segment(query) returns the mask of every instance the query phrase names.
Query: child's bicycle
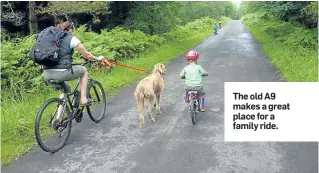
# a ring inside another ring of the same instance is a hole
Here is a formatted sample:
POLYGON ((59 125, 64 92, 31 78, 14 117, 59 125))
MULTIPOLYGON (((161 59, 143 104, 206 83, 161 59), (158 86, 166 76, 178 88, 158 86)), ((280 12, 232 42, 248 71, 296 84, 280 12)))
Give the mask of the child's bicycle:
MULTIPOLYGON (((84 107, 86 107, 87 112, 92 121, 97 123, 101 121, 105 116, 106 104, 106 95, 104 90, 101 84, 97 81, 89 78, 88 83, 87 94, 88 98, 92 99, 94 101, 90 105, 84 106, 80 106, 80 91, 77 89, 79 85, 80 79, 78 79, 75 87, 71 93, 68 93, 69 89, 67 85, 64 82, 51 80, 49 83, 55 90, 62 90, 63 94, 63 98, 52 98, 45 102, 41 107, 37 115, 35 122, 35 134, 36 140, 39 145, 44 151, 52 153, 56 152, 64 146, 68 139, 70 135, 71 129, 76 123, 80 123, 82 120, 84 107), (71 121, 75 119, 76 122, 73 126, 71 121), (100 112, 93 112, 94 108, 100 112), (39 132, 43 129, 43 133, 39 132), (55 136, 58 139, 54 139, 55 136), (69 97, 73 96, 72 99, 69 97), (50 134, 50 129, 52 131, 50 134), (43 136, 41 138, 41 133, 43 136)), ((84 65, 90 63, 97 62, 90 60, 79 64, 71 64, 74 65, 84 65)))
MULTIPOLYGON (((190 89, 191 90, 187 90, 189 99, 189 112, 191 116, 192 123, 195 125, 196 123, 196 117, 197 115, 200 111, 200 99, 198 90, 190 89)), ((186 77, 182 77, 183 80, 186 77)), ((206 74, 207 75, 203 75, 203 77, 208 75, 206 74)))

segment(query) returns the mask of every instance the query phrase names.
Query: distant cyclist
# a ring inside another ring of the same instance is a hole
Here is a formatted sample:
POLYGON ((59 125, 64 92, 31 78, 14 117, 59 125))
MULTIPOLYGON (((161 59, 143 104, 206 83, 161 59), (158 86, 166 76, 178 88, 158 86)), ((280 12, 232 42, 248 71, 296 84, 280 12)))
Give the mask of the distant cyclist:
POLYGON ((221 29, 222 25, 222 23, 220 19, 219 21, 219 29, 221 29))
POLYGON ((218 27, 216 21, 214 24, 214 33, 216 36, 218 29, 218 27))

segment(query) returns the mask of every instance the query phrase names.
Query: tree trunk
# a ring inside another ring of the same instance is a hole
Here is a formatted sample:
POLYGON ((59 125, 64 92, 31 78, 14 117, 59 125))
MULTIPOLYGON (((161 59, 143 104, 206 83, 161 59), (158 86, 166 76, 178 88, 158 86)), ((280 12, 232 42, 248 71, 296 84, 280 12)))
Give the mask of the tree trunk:
POLYGON ((35 12, 35 8, 36 2, 34 1, 29 1, 29 28, 30 34, 34 34, 37 33, 37 17, 35 12))

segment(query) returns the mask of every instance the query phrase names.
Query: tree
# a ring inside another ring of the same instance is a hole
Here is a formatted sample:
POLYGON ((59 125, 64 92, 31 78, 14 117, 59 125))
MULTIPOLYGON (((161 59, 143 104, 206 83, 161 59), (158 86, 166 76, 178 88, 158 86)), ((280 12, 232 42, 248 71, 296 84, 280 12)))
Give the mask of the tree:
MULTIPOLYGON (((102 11, 104 11, 108 9, 108 4, 111 2, 101 1, 54 1, 50 1, 47 7, 37 10, 38 15, 39 14, 48 14, 54 16, 55 22, 57 22, 59 18, 60 17, 68 19, 66 20, 71 20, 74 15, 86 13, 87 14, 93 15, 93 16, 102 11)), ((76 19, 75 22, 76 24, 76 19)))
POLYGON ((35 10, 36 2, 34 1, 29 1, 29 30, 30 34, 33 34, 37 32, 37 18, 35 10))
POLYGON ((26 14, 25 12, 21 12, 14 10, 13 3, 15 2, 4 1, 6 2, 1 2, 1 21, 4 22, 9 22, 16 26, 20 26, 24 25, 27 21, 25 19, 26 14))

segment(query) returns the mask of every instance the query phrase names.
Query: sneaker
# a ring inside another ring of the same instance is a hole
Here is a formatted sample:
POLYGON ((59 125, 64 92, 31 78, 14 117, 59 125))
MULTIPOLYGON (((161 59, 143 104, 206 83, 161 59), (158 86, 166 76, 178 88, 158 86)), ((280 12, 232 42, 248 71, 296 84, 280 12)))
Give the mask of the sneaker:
POLYGON ((200 108, 201 113, 202 112, 205 112, 205 108, 200 108))

